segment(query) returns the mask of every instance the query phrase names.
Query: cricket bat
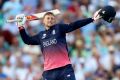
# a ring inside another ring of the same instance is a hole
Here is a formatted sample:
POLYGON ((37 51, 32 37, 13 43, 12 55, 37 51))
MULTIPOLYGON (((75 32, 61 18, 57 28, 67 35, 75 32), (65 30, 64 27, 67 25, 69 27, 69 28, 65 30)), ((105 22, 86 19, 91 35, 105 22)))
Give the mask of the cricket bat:
MULTIPOLYGON (((51 12, 55 15, 59 15, 61 13, 60 10, 56 9, 52 10, 44 12, 34 14, 30 15, 27 15, 26 17, 27 21, 38 20, 38 19, 42 19, 47 12, 51 12)), ((17 21, 16 19, 10 20, 9 19, 5 21, 8 23, 14 22, 18 22, 17 21)))

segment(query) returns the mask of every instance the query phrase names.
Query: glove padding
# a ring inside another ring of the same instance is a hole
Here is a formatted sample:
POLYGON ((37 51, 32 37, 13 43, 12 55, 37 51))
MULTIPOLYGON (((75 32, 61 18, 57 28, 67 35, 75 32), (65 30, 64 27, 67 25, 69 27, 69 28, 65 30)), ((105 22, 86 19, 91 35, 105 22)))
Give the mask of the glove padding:
POLYGON ((102 10, 100 9, 94 13, 93 17, 94 21, 96 21, 102 17, 103 16, 100 16, 99 12, 102 10))
POLYGON ((26 20, 26 18, 24 14, 20 14, 15 16, 17 17, 15 18, 17 21, 17 23, 16 23, 18 27, 24 27, 26 20))

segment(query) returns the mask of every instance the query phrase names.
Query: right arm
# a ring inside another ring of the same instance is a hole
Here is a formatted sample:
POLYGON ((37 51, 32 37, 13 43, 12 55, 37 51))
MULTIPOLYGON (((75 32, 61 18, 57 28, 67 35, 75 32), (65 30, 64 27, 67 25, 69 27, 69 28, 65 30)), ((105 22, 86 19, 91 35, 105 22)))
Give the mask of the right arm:
POLYGON ((24 42, 25 43, 29 45, 39 45, 40 43, 39 35, 40 36, 39 34, 38 34, 34 36, 29 36, 26 32, 24 27, 23 27, 26 21, 26 18, 24 14, 20 14, 16 16, 17 23, 17 27, 18 26, 21 37, 24 42))
POLYGON ((25 44, 32 45, 39 45, 40 43, 39 38, 39 34, 34 36, 29 36, 26 32, 24 28, 25 27, 19 27, 19 31, 22 39, 25 44))

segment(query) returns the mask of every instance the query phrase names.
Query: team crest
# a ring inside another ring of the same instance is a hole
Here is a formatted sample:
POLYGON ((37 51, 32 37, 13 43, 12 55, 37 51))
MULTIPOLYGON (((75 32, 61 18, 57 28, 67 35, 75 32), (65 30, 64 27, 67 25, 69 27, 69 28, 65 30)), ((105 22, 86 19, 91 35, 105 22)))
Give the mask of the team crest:
POLYGON ((105 14, 105 11, 102 11, 103 14, 105 14))

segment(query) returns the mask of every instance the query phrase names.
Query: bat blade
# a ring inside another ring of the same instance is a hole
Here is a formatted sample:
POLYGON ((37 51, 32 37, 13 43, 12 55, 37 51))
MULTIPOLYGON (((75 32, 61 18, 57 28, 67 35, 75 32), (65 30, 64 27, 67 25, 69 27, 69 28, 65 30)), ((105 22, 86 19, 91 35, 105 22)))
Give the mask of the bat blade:
MULTIPOLYGON (((47 12, 51 12, 55 15, 59 15, 61 13, 60 10, 57 9, 49 11, 38 13, 26 16, 26 19, 29 21, 35 20, 42 19, 47 12)), ((7 23, 13 22, 17 22, 18 21, 14 19, 12 20, 6 20, 7 23)))
POLYGON ((47 12, 51 12, 55 15, 61 14, 59 13, 61 12, 57 9, 53 10, 45 12, 35 14, 27 16, 26 15, 27 20, 33 20, 42 19, 47 12))

